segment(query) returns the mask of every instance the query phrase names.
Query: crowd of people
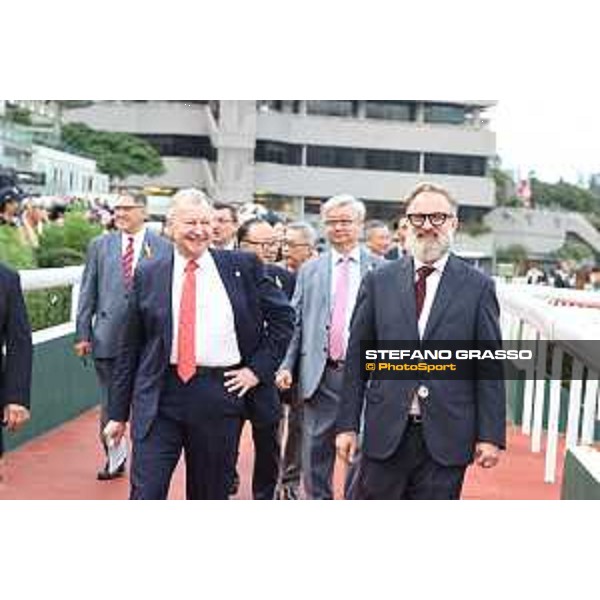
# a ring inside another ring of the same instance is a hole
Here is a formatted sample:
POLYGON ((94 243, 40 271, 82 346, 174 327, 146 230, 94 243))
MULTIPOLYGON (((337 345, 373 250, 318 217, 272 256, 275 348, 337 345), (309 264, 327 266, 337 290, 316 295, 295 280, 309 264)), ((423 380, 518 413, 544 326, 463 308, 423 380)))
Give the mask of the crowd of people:
MULTIPOLYGON (((405 199, 405 212, 391 230, 383 221, 365 221, 365 204, 348 194, 336 195, 322 204, 320 218, 323 240, 308 222, 289 222, 257 205, 214 204, 200 190, 182 190, 173 197, 162 236, 148 228, 145 196, 124 192, 118 197, 107 232, 92 241, 88 249, 77 312, 75 354, 93 358, 103 398, 98 435, 107 457, 96 477, 104 482, 126 475, 128 465, 131 499, 166 499, 172 475, 183 452, 186 466, 186 494, 189 499, 226 499, 238 491, 237 461, 243 424, 250 426, 255 456, 251 488, 254 499, 332 499, 336 454, 346 466, 345 498, 459 498, 466 466, 474 461, 484 468, 494 467, 504 446, 504 393, 502 381, 436 382, 416 375, 413 380, 385 381, 365 378, 360 369, 360 340, 422 342, 432 339, 486 339, 492 345, 500 345, 499 310, 492 280, 454 255, 450 249, 458 222, 456 201, 444 188, 422 183, 405 199), (132 453, 121 452, 128 427, 132 453)), ((5 422, 15 425, 10 406, 29 406, 25 393, 20 401, 3 396, 5 422)), ((0 309, 0 331, 7 329, 0 309)))
POLYGON ((540 264, 537 260, 529 263, 525 276, 525 280, 527 284, 538 285, 544 285, 559 288, 566 288, 582 290, 600 291, 600 266, 586 266, 577 268, 573 261, 561 260, 549 266, 540 264))

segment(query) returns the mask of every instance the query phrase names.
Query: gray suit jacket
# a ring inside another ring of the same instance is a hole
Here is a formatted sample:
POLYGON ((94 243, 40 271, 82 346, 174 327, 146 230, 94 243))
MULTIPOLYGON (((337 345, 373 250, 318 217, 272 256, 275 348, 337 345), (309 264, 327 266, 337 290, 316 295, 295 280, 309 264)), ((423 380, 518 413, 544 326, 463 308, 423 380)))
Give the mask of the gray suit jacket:
MULTIPOLYGON (((130 295, 125 285, 122 268, 122 236, 119 231, 93 239, 88 248, 85 268, 82 278, 76 323, 76 341, 91 341, 93 356, 100 359, 113 358, 117 355, 118 337, 124 325, 130 295)), ((170 242, 147 229, 139 261, 162 257, 170 247, 170 242)))
MULTIPOLYGON (((328 354, 328 337, 331 309, 331 252, 327 251, 319 257, 304 264, 299 271, 292 304, 296 312, 294 333, 281 367, 294 373, 297 366, 299 394, 302 399, 310 398, 316 391, 322 377, 328 354)), ((361 247, 360 258, 361 276, 385 263, 361 247)))

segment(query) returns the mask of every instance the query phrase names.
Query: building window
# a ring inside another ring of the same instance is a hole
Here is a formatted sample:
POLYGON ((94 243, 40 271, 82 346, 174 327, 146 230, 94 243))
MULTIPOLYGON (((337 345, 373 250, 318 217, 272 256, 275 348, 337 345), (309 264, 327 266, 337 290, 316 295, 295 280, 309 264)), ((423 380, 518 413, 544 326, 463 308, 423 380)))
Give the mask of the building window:
POLYGON ((260 112, 267 112, 274 111, 288 113, 298 114, 300 109, 300 101, 296 100, 259 100, 257 103, 257 107, 260 112))
POLYGON ((452 104, 443 104, 425 103, 424 108, 424 120, 429 123, 464 124, 466 119, 466 107, 452 104))
POLYGON ((265 140, 257 140, 255 151, 255 162, 263 162, 287 165, 302 165, 302 145, 290 144, 265 140))
POLYGON ((358 102, 350 100, 307 100, 307 113, 311 115, 335 116, 344 117, 353 117, 358 115, 358 102))
POLYGON ((153 146, 161 156, 170 157, 179 157, 204 158, 210 161, 216 161, 217 153, 208 136, 195 136, 160 134, 135 134, 139 137, 143 139, 153 146))
POLYGON ((487 164, 487 157, 473 156, 425 153, 424 169, 425 173, 482 177, 486 176, 487 164))
POLYGON ((374 170, 409 172, 419 172, 419 153, 413 152, 352 148, 321 146, 307 146, 307 166, 374 170))
POLYGON ((416 115, 416 102, 403 101, 397 100, 386 100, 382 101, 376 100, 366 100, 366 118, 407 121, 415 121, 416 115))

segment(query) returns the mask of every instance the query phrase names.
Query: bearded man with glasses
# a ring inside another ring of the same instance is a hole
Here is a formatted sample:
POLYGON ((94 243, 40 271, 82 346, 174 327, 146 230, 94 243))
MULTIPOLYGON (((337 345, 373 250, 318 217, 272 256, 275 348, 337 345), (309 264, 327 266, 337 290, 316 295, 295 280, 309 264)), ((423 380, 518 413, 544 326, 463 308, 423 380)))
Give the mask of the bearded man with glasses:
POLYGON ((486 348, 500 348, 499 307, 492 279, 473 268, 450 251, 457 224, 457 204, 446 189, 426 183, 417 187, 406 199, 406 215, 411 256, 392 262, 365 277, 357 298, 348 347, 341 404, 337 420, 336 448, 342 460, 351 461, 357 447, 357 433, 364 418, 364 435, 361 446, 362 456, 355 497, 361 499, 459 499, 466 469, 472 461, 484 468, 494 467, 498 462, 501 448, 505 448, 505 397, 504 382, 501 377, 489 377, 498 370, 479 361, 474 367, 472 379, 465 380, 442 380, 415 372, 414 378, 387 380, 362 377, 360 341, 407 343, 419 347, 429 341, 486 343, 486 348))

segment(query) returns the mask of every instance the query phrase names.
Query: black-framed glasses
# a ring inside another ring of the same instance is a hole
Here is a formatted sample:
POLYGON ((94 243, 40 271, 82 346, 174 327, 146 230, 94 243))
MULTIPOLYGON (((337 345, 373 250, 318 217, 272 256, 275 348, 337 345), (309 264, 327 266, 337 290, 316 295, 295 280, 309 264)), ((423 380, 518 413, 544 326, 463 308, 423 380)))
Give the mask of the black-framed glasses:
POLYGON ((445 224, 448 219, 455 216, 452 214, 440 212, 426 214, 424 213, 415 213, 407 214, 406 217, 414 227, 422 227, 427 219, 430 223, 433 227, 439 227, 445 224))

